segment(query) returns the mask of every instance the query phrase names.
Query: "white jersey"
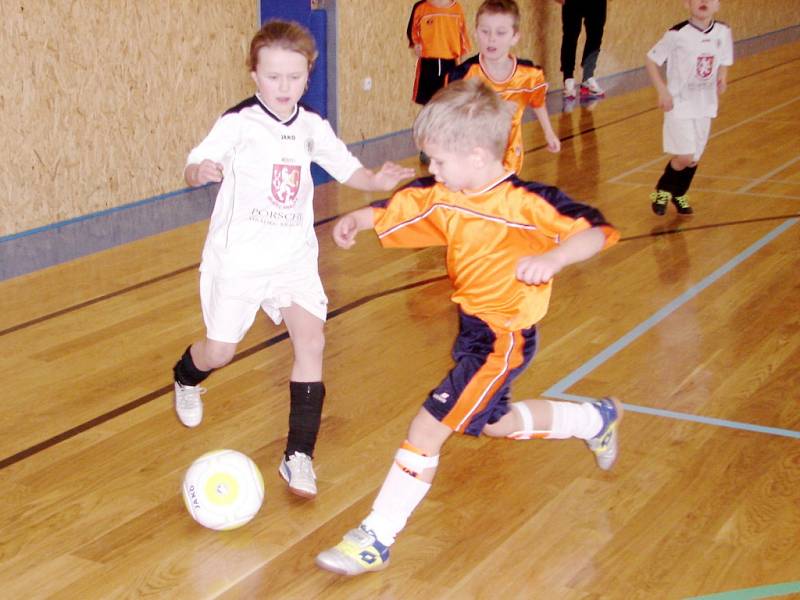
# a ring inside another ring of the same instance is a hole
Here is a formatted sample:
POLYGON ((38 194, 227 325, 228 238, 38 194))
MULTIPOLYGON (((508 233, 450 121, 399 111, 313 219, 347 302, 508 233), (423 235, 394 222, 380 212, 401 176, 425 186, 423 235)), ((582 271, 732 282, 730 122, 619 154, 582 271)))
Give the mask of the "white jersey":
POLYGON ((205 139, 189 153, 187 164, 199 163, 206 158, 223 164, 223 179, 216 200, 202 257, 201 270, 229 276, 258 275, 291 270, 294 265, 316 263, 318 243, 314 230, 313 195, 314 187, 310 171, 311 161, 316 162, 338 181, 346 181, 362 166, 333 131, 328 122, 317 114, 297 105, 291 117, 282 122, 254 95, 227 111, 219 118, 205 139))
POLYGON ((716 117, 718 108, 717 89, 717 75, 720 66, 728 66, 733 64, 733 45, 731 29, 725 24, 715 20, 706 30, 701 30, 689 21, 684 21, 670 29, 648 53, 648 57, 659 66, 667 61, 667 88, 673 99, 673 115, 682 118, 716 117))

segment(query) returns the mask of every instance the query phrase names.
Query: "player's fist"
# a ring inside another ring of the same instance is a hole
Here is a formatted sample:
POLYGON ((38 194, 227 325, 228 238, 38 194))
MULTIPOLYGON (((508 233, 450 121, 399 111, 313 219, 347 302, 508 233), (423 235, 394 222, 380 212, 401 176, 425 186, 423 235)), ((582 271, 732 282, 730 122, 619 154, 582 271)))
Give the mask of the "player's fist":
POLYGON ((358 231, 358 225, 356 219, 352 215, 348 214, 339 219, 334 226, 332 234, 335 242, 340 248, 349 249, 355 244, 355 238, 358 231))

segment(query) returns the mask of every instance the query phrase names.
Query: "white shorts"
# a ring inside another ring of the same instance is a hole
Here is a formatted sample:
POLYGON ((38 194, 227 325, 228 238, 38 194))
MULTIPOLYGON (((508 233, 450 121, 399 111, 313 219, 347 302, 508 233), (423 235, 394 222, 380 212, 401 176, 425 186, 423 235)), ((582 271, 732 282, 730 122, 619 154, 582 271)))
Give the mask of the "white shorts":
POLYGON ((692 155, 695 162, 699 161, 703 153, 709 137, 711 121, 711 117, 693 118, 673 117, 669 111, 664 115, 663 134, 663 152, 674 155, 692 155))
POLYGON ((316 269, 299 270, 254 277, 226 278, 207 271, 200 272, 200 293, 203 316, 209 339, 230 343, 239 343, 252 325, 260 307, 277 326, 282 320, 280 309, 296 304, 321 320, 326 321, 328 300, 316 269))

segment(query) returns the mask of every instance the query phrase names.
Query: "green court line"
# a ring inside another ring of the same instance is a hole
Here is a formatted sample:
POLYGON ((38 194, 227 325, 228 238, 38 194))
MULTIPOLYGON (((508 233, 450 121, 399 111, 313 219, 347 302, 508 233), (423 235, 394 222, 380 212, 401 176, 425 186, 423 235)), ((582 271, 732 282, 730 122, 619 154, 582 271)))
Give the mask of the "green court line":
POLYGON ((753 600, 765 598, 771 598, 791 594, 800 593, 800 581, 791 582, 762 586, 733 591, 716 593, 708 595, 698 596, 685 599, 686 600, 753 600))

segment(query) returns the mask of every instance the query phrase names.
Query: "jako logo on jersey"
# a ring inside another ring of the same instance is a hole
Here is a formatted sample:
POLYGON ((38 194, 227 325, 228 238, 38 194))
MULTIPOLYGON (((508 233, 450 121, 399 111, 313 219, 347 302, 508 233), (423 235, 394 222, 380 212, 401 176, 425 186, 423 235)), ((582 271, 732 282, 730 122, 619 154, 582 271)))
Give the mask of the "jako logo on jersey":
POLYGON ((272 198, 275 203, 283 208, 289 208, 294 205, 297 195, 300 183, 301 167, 297 165, 274 164, 272 178, 272 198))
POLYGON ((286 134, 281 134, 281 139, 282 141, 289 140, 295 140, 295 136, 294 135, 286 134))
POLYGON ((304 143, 304 147, 306 151, 309 155, 313 154, 314 148, 314 143, 313 138, 307 138, 304 143))
POLYGON ((702 55, 697 57, 696 74, 701 79, 708 79, 711 75, 713 71, 714 61, 714 55, 702 55))
POLYGON ((449 394, 445 392, 440 392, 442 393, 434 393, 433 396, 434 399, 442 403, 446 403, 449 399, 449 394))

